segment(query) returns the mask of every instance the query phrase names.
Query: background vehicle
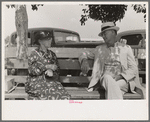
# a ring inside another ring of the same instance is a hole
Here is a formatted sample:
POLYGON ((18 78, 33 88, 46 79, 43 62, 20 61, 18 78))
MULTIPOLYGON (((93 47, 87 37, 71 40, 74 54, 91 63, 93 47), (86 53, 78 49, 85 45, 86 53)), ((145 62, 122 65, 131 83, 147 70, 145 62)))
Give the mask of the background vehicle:
POLYGON ((144 30, 132 30, 126 31, 119 33, 118 33, 117 37, 117 41, 121 41, 123 39, 127 40, 127 44, 131 46, 132 47, 145 47, 146 34, 146 30, 142 29, 144 30))
MULTIPOLYGON (((34 47, 38 46, 32 43, 35 41, 35 33, 37 33, 39 31, 49 31, 51 34, 53 39, 52 42, 52 47, 71 47, 82 48, 80 47, 89 48, 93 48, 101 44, 103 44, 104 43, 100 41, 94 42, 82 42, 80 38, 80 35, 76 32, 70 30, 54 28, 32 28, 28 29, 28 46, 30 47, 34 47)), ((146 30, 142 29, 144 30, 134 30, 126 31, 119 33, 118 33, 117 37, 117 41, 122 41, 120 40, 125 39, 127 40, 127 44, 131 46, 132 47, 144 47, 145 45, 146 34, 146 30)), ((17 44, 16 40, 17 36, 17 34, 18 33, 14 32, 10 35, 10 44, 9 46, 15 47, 17 44)))
MULTIPOLYGON (((49 31, 51 34, 53 39, 52 42, 52 47, 70 47, 83 48, 81 47, 89 48, 93 48, 102 43, 103 42, 92 42, 92 44, 91 46, 91 42, 82 42, 80 38, 80 35, 76 32, 70 30, 54 28, 32 28, 28 29, 28 47, 34 47, 38 46, 32 43, 35 41, 36 41, 35 38, 35 33, 37 33, 39 31, 49 31)), ((9 42, 10 42, 9 46, 14 47, 16 47, 17 43, 16 41, 17 35, 17 34, 18 33, 14 32, 10 35, 10 39, 9 42)))
MULTIPOLYGON (((37 41, 35 39, 35 34, 40 31, 47 31, 51 34, 53 41, 52 39, 52 43, 53 45, 51 46, 60 45, 65 43, 80 42, 80 37, 78 33, 73 31, 63 29, 53 28, 31 28, 29 29, 28 30, 28 46, 30 47, 34 47, 38 46, 33 43, 33 42, 37 41)), ((15 46, 18 44, 16 43, 17 33, 15 32, 13 32, 10 37, 10 40, 11 46, 15 46)))

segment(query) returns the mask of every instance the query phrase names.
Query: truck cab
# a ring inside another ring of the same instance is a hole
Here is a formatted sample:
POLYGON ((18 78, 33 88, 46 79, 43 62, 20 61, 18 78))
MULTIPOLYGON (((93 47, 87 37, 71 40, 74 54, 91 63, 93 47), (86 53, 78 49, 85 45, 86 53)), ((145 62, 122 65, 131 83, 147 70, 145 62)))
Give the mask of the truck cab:
MULTIPOLYGON (((39 31, 47 31, 51 34, 52 38, 52 47, 57 47, 61 46, 60 47, 66 43, 73 43, 80 42, 80 37, 78 33, 73 31, 64 29, 52 28, 32 28, 28 29, 28 47, 34 47, 38 46, 33 43, 34 42, 38 40, 35 40, 35 34, 39 31)), ((9 46, 14 47, 18 46, 17 45, 17 32, 13 32, 10 37, 10 42, 9 46)))

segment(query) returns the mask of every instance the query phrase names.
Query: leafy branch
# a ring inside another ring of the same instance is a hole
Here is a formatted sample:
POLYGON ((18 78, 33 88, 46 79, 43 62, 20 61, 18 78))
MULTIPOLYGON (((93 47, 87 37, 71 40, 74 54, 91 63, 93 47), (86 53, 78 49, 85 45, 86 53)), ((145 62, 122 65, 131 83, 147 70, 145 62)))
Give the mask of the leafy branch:
POLYGON ((121 18, 122 20, 125 14, 125 11, 127 11, 127 5, 103 5, 99 4, 95 5, 97 4, 91 5, 93 4, 89 4, 84 6, 88 6, 88 8, 86 8, 82 9, 83 13, 81 16, 80 23, 81 21, 81 25, 85 25, 85 22, 90 18, 95 20, 96 21, 102 20, 100 21, 104 22, 111 21, 115 22, 119 20, 121 21, 121 18))
MULTIPOLYGON (((43 6, 43 4, 32 4, 31 7, 33 8, 30 8, 34 11, 35 9, 37 11, 39 6, 43 6)), ((10 8, 15 8, 15 4, 9 4, 11 5, 7 5, 5 6, 9 9, 10 8)))

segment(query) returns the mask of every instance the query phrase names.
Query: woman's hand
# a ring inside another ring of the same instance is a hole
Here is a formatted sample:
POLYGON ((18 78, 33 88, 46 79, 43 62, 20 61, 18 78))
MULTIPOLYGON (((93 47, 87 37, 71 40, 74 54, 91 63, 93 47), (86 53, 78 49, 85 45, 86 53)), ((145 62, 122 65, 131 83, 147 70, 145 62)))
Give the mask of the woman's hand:
POLYGON ((48 64, 50 65, 46 65, 46 69, 50 69, 54 71, 57 69, 57 65, 53 64, 48 64))
POLYGON ((49 69, 44 73, 48 76, 51 77, 53 76, 53 71, 49 69))

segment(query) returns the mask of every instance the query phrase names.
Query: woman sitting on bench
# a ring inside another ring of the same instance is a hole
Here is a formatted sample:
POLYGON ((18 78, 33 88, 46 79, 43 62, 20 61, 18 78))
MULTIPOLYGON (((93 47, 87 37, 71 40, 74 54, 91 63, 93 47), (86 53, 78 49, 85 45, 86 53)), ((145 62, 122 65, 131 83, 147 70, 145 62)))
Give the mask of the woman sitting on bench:
POLYGON ((28 67, 29 76, 27 77, 27 81, 25 84, 25 91, 29 94, 28 99, 31 100, 59 100, 70 99, 70 96, 59 81, 59 67, 58 63, 57 58, 54 52, 52 52, 49 48, 51 47, 52 37, 48 31, 47 32, 39 31, 41 32, 37 32, 35 36, 36 40, 35 43, 39 45, 39 48, 32 51, 31 54, 28 59, 29 69, 28 67))

